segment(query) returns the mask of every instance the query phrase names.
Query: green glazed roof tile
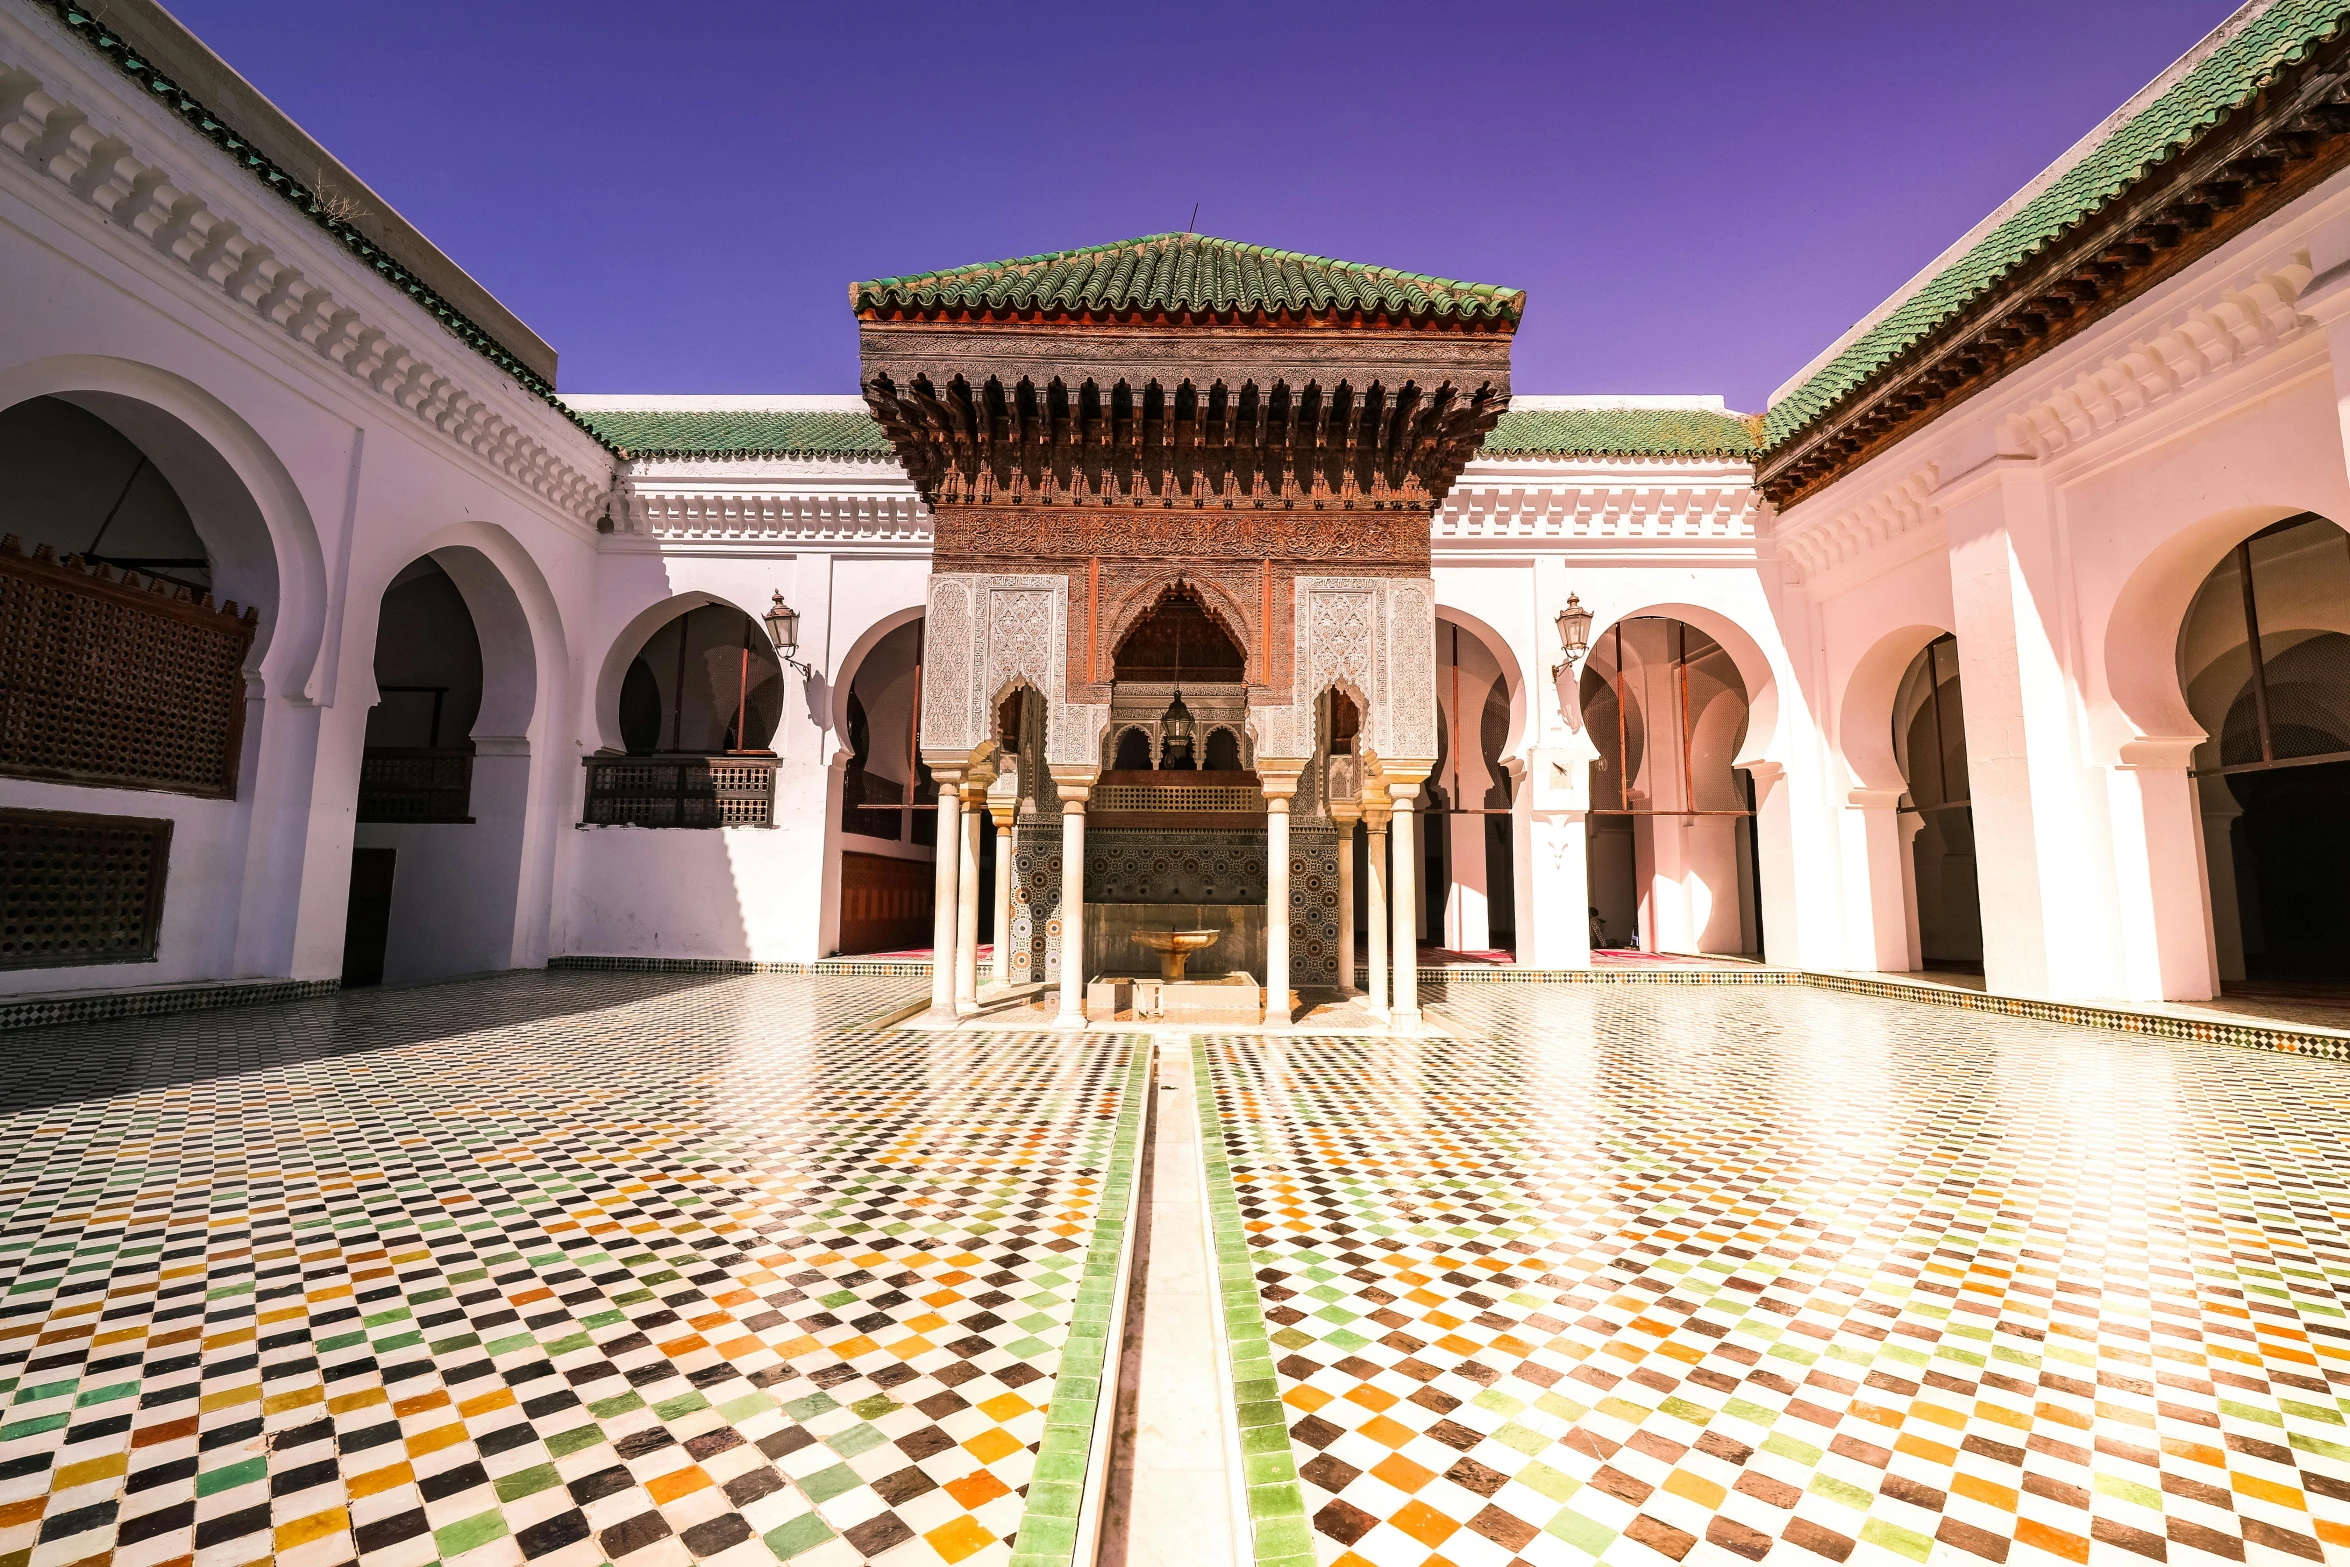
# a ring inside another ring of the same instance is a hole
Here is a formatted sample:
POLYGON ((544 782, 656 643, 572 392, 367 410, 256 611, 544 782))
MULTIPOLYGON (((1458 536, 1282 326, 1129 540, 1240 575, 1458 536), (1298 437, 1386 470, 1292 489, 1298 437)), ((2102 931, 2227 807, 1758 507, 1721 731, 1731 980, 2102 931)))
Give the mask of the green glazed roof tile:
POLYGON ((1756 447, 1751 421, 1737 414, 1699 409, 1627 408, 1515 409, 1503 413, 1481 447, 1481 456, 1653 456, 1751 458, 1756 447))
POLYGON ((885 457, 893 455, 891 445, 869 413, 858 410, 632 410, 596 408, 576 411, 591 430, 632 458, 846 455, 885 457))
POLYGON ((2257 93, 2279 69, 2298 62, 2310 48, 2336 35, 2350 9, 2350 0, 2278 0, 1964 253, 1772 407, 1765 418, 1763 445, 1774 448, 1825 416, 1836 403, 1995 287, 2011 271, 2118 197, 2155 167, 2177 154, 2257 93))
MULTIPOLYGON (((892 456, 892 447, 870 414, 856 410, 638 410, 595 408, 575 411, 591 430, 632 458, 795 456, 892 456)), ((1702 409, 1590 408, 1565 410, 1525 409, 1504 412, 1481 448, 1481 456, 1629 456, 1750 458, 1756 449, 1751 421, 1743 415, 1702 409)))
POLYGON ((855 309, 960 308, 1089 312, 1156 310, 1214 315, 1261 310, 1303 313, 1336 310, 1383 311, 1391 315, 1516 322, 1523 312, 1524 291, 1432 277, 1187 233, 1164 233, 1101 245, 850 285, 855 309))

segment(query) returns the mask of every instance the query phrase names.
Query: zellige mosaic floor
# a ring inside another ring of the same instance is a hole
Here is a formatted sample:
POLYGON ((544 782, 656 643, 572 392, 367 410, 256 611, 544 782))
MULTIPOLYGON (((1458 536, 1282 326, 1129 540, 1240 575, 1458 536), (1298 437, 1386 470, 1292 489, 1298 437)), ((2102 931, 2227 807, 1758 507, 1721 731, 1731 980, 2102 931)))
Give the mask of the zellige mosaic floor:
POLYGON ((1115 1038, 919 1036, 865 1025, 913 996, 919 981, 542 974, 16 1035, 0 1114, 0 1567, 423 1567, 432 1562, 553 1567, 1067 1561, 1146 1063, 1115 1038))
POLYGON ((1197 1045, 1213 1181, 1226 1181, 1218 1234, 1260 1560, 1376 1567, 1785 1562, 2350 1562, 2350 1318, 2350 1079, 2333 1063, 1795 990, 1458 986, 1443 1012, 1465 1038, 1421 1042, 1217 1037, 1197 1045))

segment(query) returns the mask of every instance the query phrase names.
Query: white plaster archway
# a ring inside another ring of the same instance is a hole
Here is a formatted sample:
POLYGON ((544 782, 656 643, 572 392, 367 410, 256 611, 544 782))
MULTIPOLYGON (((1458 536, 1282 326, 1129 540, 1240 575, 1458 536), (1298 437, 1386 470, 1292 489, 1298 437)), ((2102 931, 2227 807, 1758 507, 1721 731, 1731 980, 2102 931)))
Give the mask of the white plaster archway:
POLYGON ((71 402, 116 427, 145 453, 180 494, 214 564, 215 596, 262 608, 251 668, 271 695, 303 695, 322 705, 333 702, 331 658, 320 659, 328 612, 325 557, 315 520, 290 472, 262 437, 229 406, 185 378, 138 362, 105 356, 71 355, 37 360, 0 371, 0 409, 43 395, 71 402))

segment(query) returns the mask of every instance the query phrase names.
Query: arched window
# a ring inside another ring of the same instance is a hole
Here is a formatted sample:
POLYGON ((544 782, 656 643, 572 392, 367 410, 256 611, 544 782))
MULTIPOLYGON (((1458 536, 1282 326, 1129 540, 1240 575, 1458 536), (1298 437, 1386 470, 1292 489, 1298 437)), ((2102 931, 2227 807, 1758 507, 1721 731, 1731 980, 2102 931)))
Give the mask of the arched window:
POLYGON ((1152 771, 1154 764, 1150 740, 1146 733, 1138 727, 1129 727, 1120 733, 1113 761, 1113 769, 1121 771, 1152 771))
POLYGON ((1242 770, 1241 752, 1237 736, 1230 729, 1218 727, 1209 734, 1204 753, 1204 770, 1215 772, 1237 772, 1242 770))
POLYGON ((673 618, 649 636, 623 680, 621 706, 623 738, 631 754, 713 755, 766 749, 781 721, 784 684, 772 644, 760 623, 731 605, 699 605, 673 618))

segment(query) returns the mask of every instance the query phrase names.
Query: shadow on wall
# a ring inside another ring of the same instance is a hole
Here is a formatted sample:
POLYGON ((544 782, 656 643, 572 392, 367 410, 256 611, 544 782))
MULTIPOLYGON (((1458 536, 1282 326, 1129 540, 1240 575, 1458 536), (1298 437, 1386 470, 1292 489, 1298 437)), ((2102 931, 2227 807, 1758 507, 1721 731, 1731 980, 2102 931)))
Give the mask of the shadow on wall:
POLYGON ((460 1037, 513 1031, 728 982, 731 976, 519 971, 406 990, 371 989, 267 1006, 27 1031, 10 1037, 10 1070, 0 1088, 0 1110, 23 1110, 184 1085, 460 1037))
POLYGON ((2178 644, 2181 673, 2191 711, 2208 736, 2194 757, 2215 941, 2222 980, 2350 980, 2350 534, 2326 518, 2304 513, 2267 527, 2238 545, 2210 572, 2187 613, 2178 644))

